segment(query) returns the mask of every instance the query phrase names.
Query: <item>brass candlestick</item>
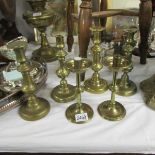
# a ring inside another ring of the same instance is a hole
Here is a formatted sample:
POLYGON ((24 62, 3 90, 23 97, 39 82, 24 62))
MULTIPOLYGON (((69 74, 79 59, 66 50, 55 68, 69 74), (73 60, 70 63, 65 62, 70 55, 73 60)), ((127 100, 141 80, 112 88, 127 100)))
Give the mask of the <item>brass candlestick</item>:
POLYGON ((30 74, 31 66, 29 66, 29 63, 26 58, 24 53, 26 49, 27 43, 26 41, 22 41, 18 40, 7 44, 7 47, 14 50, 16 55, 17 61, 19 64, 19 66, 17 68, 18 71, 22 73, 23 79, 22 90, 27 96, 27 102, 26 104, 22 104, 19 110, 19 113, 22 118, 26 120, 31 121, 37 120, 42 118, 46 115, 47 115, 50 109, 50 105, 49 105, 48 101, 42 98, 39 98, 34 95, 34 93, 36 90, 36 86, 31 77, 30 78, 30 74))
POLYGON ((45 10, 43 11, 42 11, 34 13, 28 12, 23 15, 23 17, 27 22, 29 24, 36 28, 40 31, 41 41, 41 47, 33 52, 33 56, 37 56, 36 55, 41 57, 45 59, 46 62, 50 62, 56 60, 56 53, 57 49, 55 47, 51 47, 48 42, 45 31, 46 31, 46 27, 47 27, 53 23, 56 17, 57 16, 53 13, 46 10, 45 10))
POLYGON ((123 41, 124 39, 122 50, 123 53, 121 54, 126 57, 126 59, 130 61, 130 66, 122 71, 124 72, 121 78, 117 80, 116 89, 116 94, 123 96, 130 96, 134 95, 137 91, 137 89, 136 85, 133 81, 129 80, 129 76, 128 73, 132 71, 133 67, 132 60, 132 52, 134 48, 135 43, 133 39, 133 37, 137 30, 135 28, 131 29, 133 28, 124 30, 123 41))
POLYGON ((67 54, 67 52, 63 50, 64 46, 64 37, 60 35, 57 35, 56 38, 56 42, 58 50, 57 54, 56 55, 60 63, 60 67, 56 72, 58 77, 61 78, 60 85, 56 86, 52 91, 51 93, 51 97, 57 102, 64 103, 74 100, 76 96, 76 91, 75 87, 67 83, 67 80, 65 79, 69 74, 70 71, 65 67, 65 57, 67 54))
POLYGON ((106 92, 104 91, 108 90, 108 86, 107 81, 101 78, 100 77, 99 71, 103 68, 103 64, 101 62, 101 58, 100 54, 102 50, 100 46, 101 40, 101 33, 104 29, 105 28, 98 26, 100 27, 93 27, 89 29, 93 32, 93 38, 94 46, 92 47, 93 55, 93 61, 92 68, 94 72, 92 76, 93 77, 89 79, 84 82, 85 88, 85 90, 89 92, 94 93, 96 94, 106 92))
POLYGON ((75 123, 80 124, 85 123, 91 120, 93 116, 93 112, 92 108, 88 105, 84 103, 81 102, 81 93, 83 90, 83 89, 80 84, 81 82, 81 73, 85 72, 87 68, 89 68, 91 65, 91 61, 83 58, 84 59, 74 60, 68 60, 66 63, 67 68, 71 70, 72 72, 76 72, 76 82, 77 86, 76 91, 77 103, 74 104, 68 107, 66 111, 66 115, 67 119, 73 123, 75 123))
POLYGON ((101 117, 102 117, 108 120, 113 121, 118 121, 124 118, 126 114, 126 111, 123 105, 116 101, 115 102, 115 97, 116 89, 115 91, 116 85, 116 81, 117 73, 118 71, 126 68, 130 65, 129 61, 122 57, 123 56, 117 55, 113 55, 115 56, 108 56, 103 59, 103 63, 104 65, 109 67, 113 72, 113 78, 112 89, 111 100, 105 101, 101 103, 98 107, 98 111, 101 117))

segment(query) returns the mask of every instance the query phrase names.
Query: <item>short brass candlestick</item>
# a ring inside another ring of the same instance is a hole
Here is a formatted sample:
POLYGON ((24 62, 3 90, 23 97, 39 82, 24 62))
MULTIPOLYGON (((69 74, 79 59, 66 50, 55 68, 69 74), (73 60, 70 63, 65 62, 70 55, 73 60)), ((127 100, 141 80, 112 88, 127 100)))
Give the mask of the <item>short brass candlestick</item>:
POLYGON ((126 111, 123 105, 116 101, 115 102, 115 97, 116 89, 115 91, 116 86, 116 82, 117 72, 120 70, 124 69, 128 67, 130 63, 124 58, 119 55, 116 55, 112 56, 108 56, 103 59, 103 63, 104 65, 109 67, 113 72, 113 77, 112 90, 111 88, 112 93, 111 96, 111 100, 105 101, 101 103, 98 107, 98 111, 101 117, 102 117, 108 120, 113 121, 118 121, 124 118, 126 114, 126 111))
POLYGON ((29 62, 27 60, 25 56, 25 52, 27 44, 27 42, 18 40, 7 44, 7 47, 14 50, 16 55, 17 61, 19 64, 19 66, 17 68, 18 71, 21 72, 23 77, 22 90, 27 96, 27 102, 26 104, 22 104, 19 110, 19 113, 22 118, 26 120, 31 121, 37 120, 42 118, 46 115, 47 115, 50 109, 50 106, 47 100, 44 100, 46 99, 36 97, 34 93, 36 90, 36 86, 32 79, 30 75, 31 66, 29 66, 29 62))
POLYGON ((134 95, 137 91, 137 89, 136 85, 133 81, 129 80, 129 76, 128 73, 132 71, 133 67, 132 60, 132 53, 134 48, 133 44, 133 38, 132 40, 134 33, 135 35, 136 30, 131 28, 132 29, 128 29, 124 30, 123 41, 124 39, 122 50, 122 55, 126 57, 126 59, 130 61, 130 66, 122 71, 124 72, 121 78, 117 80, 116 89, 116 94, 123 96, 130 96, 134 95))
POLYGON ((67 54, 66 50, 65 52, 64 49, 64 37, 60 35, 57 35, 56 38, 56 42, 58 50, 58 51, 56 55, 60 63, 60 67, 56 72, 59 78, 61 78, 60 85, 56 86, 52 91, 51 93, 51 97, 57 102, 62 103, 64 103, 74 100, 76 96, 76 87, 75 87, 72 85, 68 84, 66 78, 69 74, 70 73, 69 69, 65 67, 65 57, 67 54))
POLYGON ((87 68, 89 68, 91 65, 91 61, 83 58, 84 59, 74 60, 69 60, 66 62, 66 66, 73 72, 76 72, 76 82, 77 86, 76 91, 77 103, 74 104, 68 107, 66 111, 66 115, 67 119, 73 123, 75 123, 80 124, 85 123, 91 120, 93 116, 93 112, 92 108, 88 105, 84 103, 81 102, 81 93, 83 90, 83 89, 80 83, 81 83, 81 73, 85 72, 87 68), (78 119, 78 115, 81 121, 76 120, 78 119), (82 121, 81 119, 82 116, 82 121), (84 116, 84 120, 83 118, 84 116))
POLYGON ((38 13, 34 13, 28 12, 27 13, 23 15, 23 17, 27 22, 29 24, 36 28, 40 31, 41 41, 41 47, 33 52, 33 56, 36 57, 34 56, 39 56, 45 59, 46 62, 51 62, 55 60, 56 60, 56 53, 57 49, 55 47, 51 47, 48 42, 45 31, 46 31, 46 27, 47 27, 53 23, 55 19, 55 15, 54 14, 50 12, 45 10, 46 11, 42 11, 38 13))
POLYGON ((101 40, 101 32, 105 29, 102 27, 94 27, 90 28, 93 33, 93 38, 94 46, 92 47, 93 55, 93 61, 92 68, 94 72, 92 76, 93 77, 89 79, 84 82, 85 88, 85 90, 91 93, 95 93, 96 94, 106 92, 104 91, 108 90, 108 86, 107 81, 101 78, 100 77, 99 71, 103 68, 103 65, 101 61, 101 57, 100 54, 102 50, 100 46, 101 40))

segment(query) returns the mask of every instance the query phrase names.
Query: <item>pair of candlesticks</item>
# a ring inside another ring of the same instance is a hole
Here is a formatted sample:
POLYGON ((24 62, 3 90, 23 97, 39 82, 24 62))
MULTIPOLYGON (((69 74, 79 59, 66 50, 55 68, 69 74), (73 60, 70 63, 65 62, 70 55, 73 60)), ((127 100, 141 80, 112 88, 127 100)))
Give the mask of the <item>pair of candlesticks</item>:
MULTIPOLYGON (((67 53, 64 50, 64 41, 63 36, 60 35, 56 36, 57 49, 56 56, 60 63, 60 67, 57 71, 57 75, 61 78, 60 84, 53 89, 51 93, 51 97, 56 101, 62 103, 68 102, 73 100, 77 97, 77 102, 66 109, 66 115, 67 119, 74 123, 83 123, 87 122, 92 119, 93 115, 93 111, 91 107, 87 104, 81 102, 81 92, 83 92, 83 88, 80 83, 80 74, 86 71, 90 66, 95 71, 91 79, 86 80, 84 83, 84 89, 92 93, 102 93, 108 90, 108 85, 106 81, 100 77, 99 71, 103 68, 103 65, 108 66, 113 72, 113 82, 110 88, 112 92, 111 100, 101 103, 98 107, 98 111, 100 115, 104 118, 112 121, 121 120, 125 116, 126 112, 125 108, 119 103, 115 101, 115 93, 122 91, 118 91, 120 86, 121 90, 124 88, 124 91, 129 92, 124 94, 126 96, 134 94, 136 91, 136 87, 133 82, 128 79, 127 73, 132 70, 132 64, 131 60, 132 50, 132 35, 134 32, 128 30, 125 34, 126 39, 124 39, 124 51, 126 55, 122 56, 114 53, 114 56, 108 56, 102 59, 101 58, 100 54, 102 50, 100 46, 101 40, 100 41, 101 32, 104 29, 101 27, 92 27, 91 30, 93 33, 93 39, 94 45, 92 48, 94 55, 93 62, 85 58, 78 58, 65 61, 65 57, 67 53), (72 72, 76 72, 76 87, 71 85, 67 83, 66 78, 69 74, 70 70, 72 72), (119 70, 123 70, 124 73, 121 79, 116 81, 116 77, 119 70)), ((35 84, 30 76, 29 72, 31 67, 26 58, 24 53, 26 49, 27 43, 26 41, 15 40, 14 42, 9 42, 7 45, 8 48, 14 49, 18 63, 19 63, 18 70, 22 73, 23 77, 23 83, 22 88, 23 92, 27 95, 27 103, 22 104, 19 110, 19 114, 23 119, 31 121, 40 119, 48 114, 50 109, 50 105, 46 99, 35 97, 35 92, 36 88, 35 84)))

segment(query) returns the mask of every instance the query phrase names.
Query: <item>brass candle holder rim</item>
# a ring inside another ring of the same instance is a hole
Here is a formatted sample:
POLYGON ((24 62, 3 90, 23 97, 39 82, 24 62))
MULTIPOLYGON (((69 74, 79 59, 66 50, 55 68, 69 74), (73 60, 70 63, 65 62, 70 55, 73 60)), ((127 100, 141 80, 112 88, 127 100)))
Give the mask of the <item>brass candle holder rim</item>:
POLYGON ((103 65, 109 68, 110 70, 121 71, 125 69, 126 69, 131 66, 131 65, 130 61, 126 59, 126 57, 119 55, 117 55, 113 56, 115 55, 110 56, 112 55, 104 57, 103 56, 102 61, 103 65), (117 59, 115 65, 114 67, 114 60, 115 62, 114 57, 117 59))
POLYGON ((65 63, 65 66, 70 70, 73 72, 77 72, 82 73, 80 72, 85 72, 87 68, 88 69, 92 64, 92 61, 86 58, 82 58, 80 61, 82 62, 77 65, 79 65, 76 69, 76 60, 72 59, 68 59, 65 63))
POLYGON ((6 43, 6 51, 9 50, 13 50, 17 48, 25 48, 27 46, 28 42, 27 38, 23 36, 20 36, 6 43))

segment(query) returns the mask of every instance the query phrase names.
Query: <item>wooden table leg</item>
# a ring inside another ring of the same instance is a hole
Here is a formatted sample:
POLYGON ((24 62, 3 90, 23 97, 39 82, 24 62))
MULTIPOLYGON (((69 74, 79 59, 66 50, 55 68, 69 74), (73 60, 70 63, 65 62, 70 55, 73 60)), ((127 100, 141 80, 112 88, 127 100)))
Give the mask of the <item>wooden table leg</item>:
POLYGON ((152 17, 152 1, 150 0, 139 0, 141 1, 140 6, 139 24, 140 34, 140 42, 139 46, 140 56, 140 63, 142 64, 146 64, 147 53, 149 48, 148 43, 148 39, 151 25, 152 17))
MULTIPOLYGON (((101 0, 100 9, 100 11, 106 11, 108 6, 108 4, 107 0, 101 0)), ((101 26, 105 27, 106 25, 107 17, 103 17, 105 18, 101 18, 100 22, 101 24, 101 26)))
MULTIPOLYGON (((79 47, 79 56, 85 58, 87 57, 87 52, 90 39, 90 28, 92 21, 92 4, 91 0, 82 0, 82 2, 80 6, 80 11, 78 25, 78 31, 79 47)), ((82 82, 84 79, 84 73, 83 76, 81 78, 82 82)))
POLYGON ((74 25, 72 14, 73 12, 74 14, 74 0, 68 0, 67 13, 67 24, 68 34, 67 38, 68 52, 71 52, 74 41, 73 33, 74 25))

